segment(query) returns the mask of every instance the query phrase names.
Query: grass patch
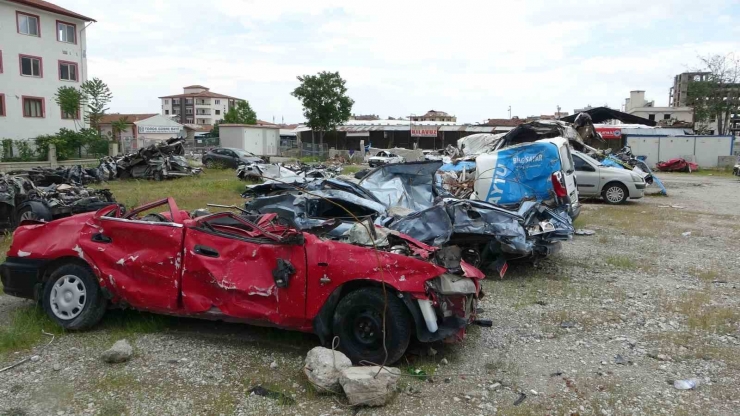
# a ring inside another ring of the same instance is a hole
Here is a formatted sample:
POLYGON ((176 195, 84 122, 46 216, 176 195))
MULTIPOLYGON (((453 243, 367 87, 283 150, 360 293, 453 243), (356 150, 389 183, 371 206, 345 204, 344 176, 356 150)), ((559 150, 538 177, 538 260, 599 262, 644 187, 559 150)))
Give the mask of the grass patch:
POLYGON ((99 410, 98 415, 103 416, 119 416, 123 414, 127 414, 127 409, 125 405, 119 402, 104 402, 99 410))
POLYGON ((711 282, 718 279, 723 273, 721 273, 720 269, 713 265, 705 268, 694 267, 690 269, 690 273, 695 277, 705 282, 711 282))
POLYGON ((29 304, 18 308, 10 312, 10 318, 7 325, 0 326, 0 354, 4 354, 30 348, 45 341, 49 341, 50 337, 43 335, 42 330, 57 335, 63 334, 63 329, 56 323, 51 320, 41 308, 34 304, 29 304))
POLYGON ((172 196, 180 209, 190 210, 206 207, 206 202, 229 205, 243 205, 244 199, 239 195, 245 190, 245 182, 238 180, 234 169, 205 169, 201 175, 157 182, 149 180, 120 180, 94 185, 94 187, 110 189, 117 201, 131 208, 150 202, 172 196))
POLYGON ((646 340, 657 343, 658 352, 669 356, 676 360, 696 359, 707 360, 715 360, 724 362, 728 367, 735 370, 740 369, 740 355, 737 354, 737 348, 730 346, 721 346, 711 345, 705 335, 699 332, 660 332, 646 335, 646 340))
POLYGON ((617 268, 624 269, 628 269, 630 270, 638 268, 638 264, 633 260, 630 257, 618 255, 614 255, 612 256, 608 256, 605 260, 607 264, 617 268))
POLYGON ((345 175, 350 175, 355 173, 365 168, 363 166, 353 165, 347 165, 345 166, 344 166, 341 173, 345 175))
POLYGON ((687 323, 690 329, 722 334, 728 334, 736 332, 740 321, 740 312, 735 308, 711 304, 711 293, 708 289, 701 292, 692 292, 683 294, 677 301, 664 301, 663 306, 666 310, 687 316, 687 323))
POLYGON ((97 329, 105 332, 109 339, 113 341, 124 338, 134 339, 139 335, 160 332, 164 331, 176 325, 178 321, 178 318, 163 315, 159 315, 132 310, 109 310, 96 328, 97 329))
POLYGON ((703 168, 699 170, 690 173, 686 172, 676 172, 676 174, 681 175, 706 176, 710 176, 731 177, 733 176, 733 167, 725 167, 723 168, 703 168))

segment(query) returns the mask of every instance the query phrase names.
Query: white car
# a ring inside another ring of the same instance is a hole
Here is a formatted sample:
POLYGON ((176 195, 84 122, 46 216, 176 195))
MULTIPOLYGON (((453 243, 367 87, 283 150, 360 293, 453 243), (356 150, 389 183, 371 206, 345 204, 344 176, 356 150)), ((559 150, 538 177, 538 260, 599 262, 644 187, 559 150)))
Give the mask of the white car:
POLYGON ((368 161, 370 168, 387 164, 398 163, 404 163, 405 159, 402 157, 392 153, 385 151, 380 151, 374 156, 369 158, 368 161))
POLYGON ((600 197, 609 204, 622 204, 628 199, 638 199, 644 197, 644 191, 647 185, 642 175, 630 170, 621 168, 604 166, 600 162, 581 152, 573 151, 572 155, 575 167, 578 192, 581 197, 600 197))

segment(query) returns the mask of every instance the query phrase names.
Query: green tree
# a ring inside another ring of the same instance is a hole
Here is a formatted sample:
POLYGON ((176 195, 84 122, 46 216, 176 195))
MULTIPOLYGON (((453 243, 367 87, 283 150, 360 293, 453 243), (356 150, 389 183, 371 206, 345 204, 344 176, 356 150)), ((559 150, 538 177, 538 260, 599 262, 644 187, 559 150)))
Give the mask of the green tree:
POLYGON ((99 131, 99 122, 102 117, 109 108, 107 106, 112 99, 112 94, 108 86, 103 81, 98 78, 94 78, 91 80, 85 81, 80 87, 85 97, 88 111, 86 117, 92 129, 99 131))
POLYGON ((54 97, 55 101, 60 107, 63 114, 67 115, 67 117, 74 120, 75 129, 77 129, 77 116, 84 101, 84 94, 79 90, 70 86, 63 86, 58 89, 54 97))
MULTIPOLYGON (((213 137, 220 137, 219 134, 219 127, 220 121, 216 121, 211 130, 210 131, 210 136, 213 137)), ((256 124, 256 120, 255 123, 251 123, 254 124, 256 124)), ((256 115, 255 118, 256 119, 256 115)))
POLYGON ((257 124, 257 115, 246 100, 239 100, 236 104, 227 111, 224 116, 223 123, 236 124, 251 124, 249 125, 257 124))
POLYGON ((117 140, 119 147, 119 151, 123 153, 122 132, 128 129, 130 124, 127 117, 122 117, 116 120, 111 123, 111 128, 114 136, 117 140))
POLYGON ((696 72, 707 72, 706 76, 697 80, 689 80, 686 105, 693 108, 694 116, 694 130, 700 134, 707 134, 711 125, 716 119, 717 127, 716 134, 723 135, 729 134, 730 121, 733 115, 740 113, 740 60, 732 54, 725 55, 712 55, 698 58, 702 61, 702 67, 696 72))
POLYGON ((297 77, 301 84, 291 94, 300 100, 304 108, 303 114, 307 121, 307 125, 312 129, 312 148, 315 141, 315 131, 320 131, 320 147, 323 151, 323 139, 326 131, 333 131, 337 125, 347 121, 351 115, 354 100, 347 96, 346 82, 338 72, 331 72, 323 71, 315 75, 306 75, 297 77))

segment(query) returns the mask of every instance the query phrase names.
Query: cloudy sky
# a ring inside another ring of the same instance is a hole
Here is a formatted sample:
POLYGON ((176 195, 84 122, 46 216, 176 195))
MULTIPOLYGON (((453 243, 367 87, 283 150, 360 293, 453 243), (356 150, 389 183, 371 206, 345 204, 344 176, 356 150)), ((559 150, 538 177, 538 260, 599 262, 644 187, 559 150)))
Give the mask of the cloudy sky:
POLYGON ((565 112, 589 104, 619 107, 632 89, 641 89, 659 105, 666 105, 673 75, 700 65, 696 56, 740 51, 740 2, 732 0, 624 0, 616 1, 502 0, 459 1, 362 0, 51 0, 60 5, 98 20, 87 31, 89 73, 106 81, 115 95, 110 111, 137 113, 160 111, 159 96, 182 92, 182 86, 201 83, 213 91, 248 99, 260 119, 293 122, 303 121, 301 104, 289 94, 297 85, 296 75, 337 70, 346 79, 350 95, 355 101, 354 113, 405 116, 433 109, 450 112, 464 122, 479 122, 489 118, 506 118, 511 104, 513 116, 553 114, 559 104, 565 112))

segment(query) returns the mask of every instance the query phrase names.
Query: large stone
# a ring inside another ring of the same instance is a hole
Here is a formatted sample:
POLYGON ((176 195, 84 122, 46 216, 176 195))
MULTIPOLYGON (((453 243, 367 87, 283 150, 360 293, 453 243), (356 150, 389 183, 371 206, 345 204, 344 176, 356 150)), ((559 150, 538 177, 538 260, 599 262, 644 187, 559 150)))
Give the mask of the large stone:
POLYGON ((350 404, 350 405, 381 406, 385 405, 393 396, 396 390, 396 385, 401 373, 399 369, 391 367, 368 366, 366 367, 352 367, 342 370, 339 381, 350 404))
POLYGON ((115 342, 113 346, 102 354, 102 358, 105 362, 110 363, 120 363, 128 361, 133 355, 133 350, 131 346, 127 340, 123 339, 115 342))
POLYGON ((351 360, 343 353, 322 347, 314 347, 307 355, 304 367, 304 371, 310 382, 316 386, 319 390, 325 390, 335 392, 340 391, 339 378, 341 371, 352 366, 351 360))

